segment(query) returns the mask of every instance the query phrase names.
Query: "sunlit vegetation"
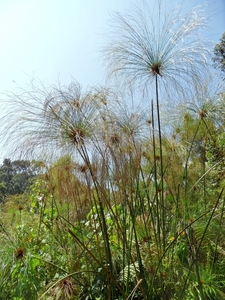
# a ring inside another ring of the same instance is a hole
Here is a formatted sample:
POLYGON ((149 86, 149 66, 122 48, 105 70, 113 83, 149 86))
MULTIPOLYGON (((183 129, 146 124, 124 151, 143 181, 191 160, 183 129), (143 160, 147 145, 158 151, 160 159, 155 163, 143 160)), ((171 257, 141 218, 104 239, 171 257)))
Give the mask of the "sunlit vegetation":
POLYGON ((195 9, 183 18, 179 9, 169 11, 163 16, 163 8, 157 11, 162 22, 158 28, 153 17, 148 20, 148 12, 135 7, 133 12, 115 15, 112 21, 116 25, 111 44, 102 51, 111 76, 115 75, 118 89, 101 87, 83 90, 75 80, 68 86, 44 87, 40 82, 32 81, 29 89, 10 96, 10 101, 6 101, 5 117, 2 121, 2 136, 13 157, 25 157, 17 160, 5 159, 0 167, 0 299, 27 300, 33 299, 128 300, 136 299, 171 300, 217 300, 225 298, 225 195, 225 139, 224 128, 225 100, 223 84, 211 90, 207 78, 212 84, 211 69, 208 59, 210 54, 204 44, 194 32, 204 25, 203 11, 195 9), (143 103, 142 109, 136 109, 130 104, 132 87, 135 95, 140 91, 143 103), (163 106, 170 102, 165 115, 163 106), (119 89, 121 83, 123 94, 119 89))

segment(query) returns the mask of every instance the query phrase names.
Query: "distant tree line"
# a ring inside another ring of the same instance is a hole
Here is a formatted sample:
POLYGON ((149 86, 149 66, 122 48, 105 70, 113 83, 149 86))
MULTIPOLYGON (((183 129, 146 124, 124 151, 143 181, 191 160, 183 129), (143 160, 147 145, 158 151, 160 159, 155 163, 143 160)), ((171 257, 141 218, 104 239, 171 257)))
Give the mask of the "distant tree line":
POLYGON ((222 76, 225 81, 225 32, 224 32, 221 37, 219 43, 216 44, 214 48, 214 58, 213 56, 214 66, 215 68, 220 69, 221 73, 222 76))
POLYGON ((29 187, 32 183, 34 179, 37 175, 41 174, 42 170, 40 162, 35 161, 23 160, 16 160, 12 161, 8 158, 5 158, 0 166, 0 202, 4 201, 5 198, 10 195, 23 194, 29 187))

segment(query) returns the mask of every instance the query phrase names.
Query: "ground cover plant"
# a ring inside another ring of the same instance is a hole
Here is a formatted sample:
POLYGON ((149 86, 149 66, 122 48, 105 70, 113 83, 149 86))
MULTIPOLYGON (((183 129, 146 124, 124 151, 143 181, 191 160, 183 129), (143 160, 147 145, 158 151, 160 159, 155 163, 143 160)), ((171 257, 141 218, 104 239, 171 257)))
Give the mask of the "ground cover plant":
POLYGON ((2 136, 14 154, 25 156, 27 164, 38 157, 39 170, 29 186, 22 194, 4 195, 1 205, 0 230, 0 241, 2 246, 0 250, 0 299, 79 299, 83 300, 102 299, 122 300, 141 299, 166 300, 221 299, 225 297, 224 200, 224 88, 212 93, 206 79, 212 82, 210 68, 207 64, 208 51, 199 35, 198 29, 204 25, 202 11, 196 8, 183 18, 179 7, 167 12, 161 2, 152 15, 136 6, 125 14, 115 14, 112 20, 115 31, 110 33, 113 41, 102 52, 111 76, 118 75, 123 91, 102 87, 88 88, 85 92, 75 80, 68 86, 57 85, 45 88, 38 80, 32 80, 29 88, 18 94, 11 94, 7 102, 2 136), (143 108, 134 108, 129 102, 136 91, 141 89, 143 108), (167 111, 167 116, 163 116, 163 105, 167 101, 172 101, 167 111), (154 20, 159 16, 158 25, 154 20))

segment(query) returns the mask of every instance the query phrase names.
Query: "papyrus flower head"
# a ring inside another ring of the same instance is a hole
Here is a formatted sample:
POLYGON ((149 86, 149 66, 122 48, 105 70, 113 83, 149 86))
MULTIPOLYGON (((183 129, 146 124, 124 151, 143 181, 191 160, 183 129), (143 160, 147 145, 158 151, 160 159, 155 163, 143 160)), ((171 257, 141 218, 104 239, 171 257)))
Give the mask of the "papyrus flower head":
POLYGON ((206 20, 203 14, 202 7, 196 7, 187 14, 182 15, 182 6, 168 7, 162 4, 162 1, 158 1, 154 8, 150 8, 144 1, 142 6, 135 6, 124 13, 115 12, 111 20, 109 34, 110 40, 106 47, 103 48, 103 57, 110 76, 117 75, 119 80, 131 85, 137 84, 145 87, 149 85, 155 76, 159 76, 164 85, 171 85, 177 89, 182 87, 187 87, 189 81, 196 77, 200 76, 207 63, 207 48, 199 34, 201 29, 205 26, 206 20))

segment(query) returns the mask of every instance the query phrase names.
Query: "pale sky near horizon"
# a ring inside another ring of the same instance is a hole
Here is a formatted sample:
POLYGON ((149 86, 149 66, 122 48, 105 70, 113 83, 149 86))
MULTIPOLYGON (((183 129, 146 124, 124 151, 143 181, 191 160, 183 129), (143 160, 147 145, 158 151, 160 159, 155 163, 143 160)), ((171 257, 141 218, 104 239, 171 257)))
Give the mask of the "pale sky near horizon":
MULTIPOLYGON (((101 35, 105 33, 106 25, 112 11, 120 11, 125 8, 132 1, 126 0, 9 0, 0 0, 0 38, 1 42, 0 51, 0 102, 4 97, 4 92, 9 91, 13 91, 18 85, 24 87, 29 81, 31 76, 36 78, 48 85, 55 84, 58 80, 65 84, 69 84, 72 77, 84 86, 104 83, 104 76, 101 67, 100 55, 98 50, 101 42, 101 35)), ((225 0, 187 0, 187 8, 190 9, 198 4, 209 3, 206 7, 206 13, 209 17, 209 25, 210 29, 204 35, 215 43, 219 42, 219 39, 225 30, 225 0)), ((145 0, 151 5, 156 0, 145 0)), ((178 0, 171 0, 171 5, 180 1, 178 0)), ((0 160, 2 156, 0 151, 0 160)), ((133 0, 134 3, 138 2, 133 0)))

